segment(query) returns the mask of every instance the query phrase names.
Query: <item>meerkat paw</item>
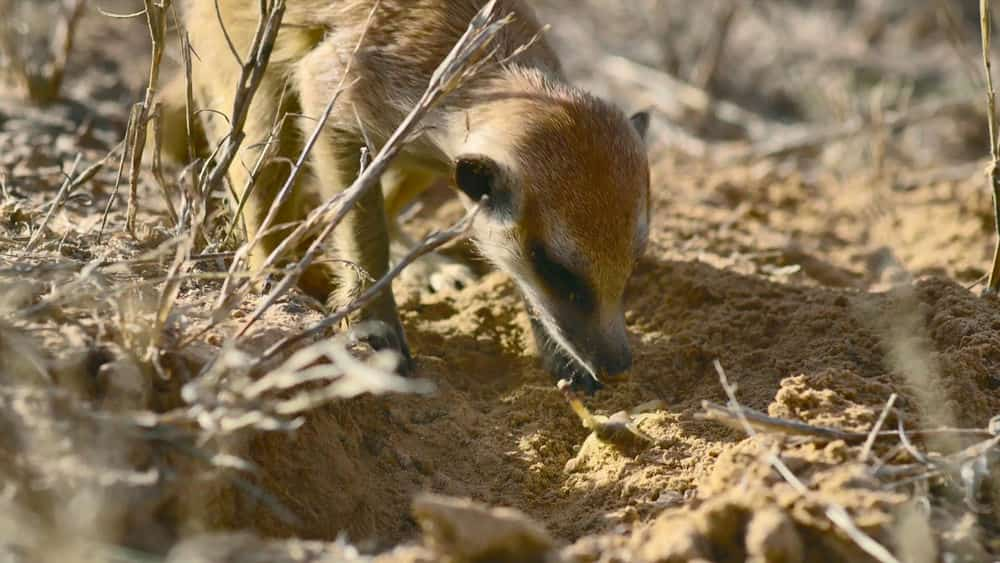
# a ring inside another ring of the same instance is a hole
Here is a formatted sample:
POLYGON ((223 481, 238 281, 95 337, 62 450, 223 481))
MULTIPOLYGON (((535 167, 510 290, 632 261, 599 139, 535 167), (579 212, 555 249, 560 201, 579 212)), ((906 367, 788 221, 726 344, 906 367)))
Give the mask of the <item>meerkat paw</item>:
MULTIPOLYGON (((399 354, 399 363, 396 370, 400 375, 410 375, 415 369, 415 363, 395 303, 389 293, 349 315, 346 320, 350 329, 351 337, 370 346, 374 351, 389 350, 399 354)), ((346 294, 334 292, 327 297, 326 308, 332 311, 340 310, 351 302, 353 292, 346 294)))
POLYGON ((416 365, 408 345, 404 330, 399 320, 389 321, 370 319, 358 324, 353 331, 357 340, 368 345, 375 351, 390 350, 396 352, 400 358, 396 371, 401 375, 411 375, 415 369, 416 365))

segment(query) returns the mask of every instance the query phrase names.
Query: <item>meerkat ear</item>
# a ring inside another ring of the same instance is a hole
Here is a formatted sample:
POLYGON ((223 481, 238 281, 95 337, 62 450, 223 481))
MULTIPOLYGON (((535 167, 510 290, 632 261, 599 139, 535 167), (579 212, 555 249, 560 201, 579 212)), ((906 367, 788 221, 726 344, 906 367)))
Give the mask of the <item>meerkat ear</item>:
POLYGON ((650 112, 647 110, 643 110, 633 114, 630 118, 631 123, 641 137, 645 142, 650 122, 650 112))
POLYGON ((484 207, 493 214, 501 213, 509 215, 512 211, 511 195, 499 164, 491 158, 477 154, 459 156, 456 161, 454 175, 454 180, 457 187, 475 202, 479 202, 485 195, 488 199, 484 207))

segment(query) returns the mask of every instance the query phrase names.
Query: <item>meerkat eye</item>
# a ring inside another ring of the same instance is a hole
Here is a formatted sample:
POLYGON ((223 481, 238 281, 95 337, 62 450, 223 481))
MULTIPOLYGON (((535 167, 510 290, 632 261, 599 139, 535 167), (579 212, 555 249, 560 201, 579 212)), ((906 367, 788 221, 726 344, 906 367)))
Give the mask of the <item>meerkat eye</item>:
POLYGON ((564 298, 580 311, 587 313, 592 312, 596 305, 594 293, 584 278, 562 264, 554 260, 542 244, 536 243, 530 246, 529 255, 533 267, 535 271, 552 292, 564 298))
POLYGON ((646 138, 650 122, 650 113, 647 111, 640 111, 633 114, 630 118, 631 123, 642 139, 645 140, 646 138))
POLYGON ((497 174, 496 168, 493 162, 486 157, 472 156, 466 156, 458 159, 456 163, 455 174, 456 185, 474 201, 479 201, 482 197, 491 195, 497 174))
POLYGON ((511 216, 513 212, 511 194, 505 181, 499 164, 488 157, 481 155, 463 155, 456 160, 454 179, 457 187, 475 202, 480 201, 484 196, 488 197, 485 209, 495 216, 500 215, 511 216))

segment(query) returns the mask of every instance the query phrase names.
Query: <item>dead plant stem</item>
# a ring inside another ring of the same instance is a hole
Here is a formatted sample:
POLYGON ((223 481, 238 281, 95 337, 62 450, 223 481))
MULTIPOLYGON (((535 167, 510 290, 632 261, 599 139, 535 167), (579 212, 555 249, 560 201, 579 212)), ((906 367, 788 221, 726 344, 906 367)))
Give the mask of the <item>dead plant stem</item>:
POLYGON ((74 160, 71 169, 44 218, 42 222, 31 236, 25 248, 26 253, 32 251, 42 235, 54 215, 62 205, 74 184, 74 176, 79 165, 82 155, 78 153, 74 160))
POLYGON ((144 98, 138 110, 138 116, 134 123, 135 130, 133 134, 129 178, 129 194, 126 215, 126 230, 134 238, 136 237, 135 224, 138 202, 138 187, 142 162, 147 136, 148 123, 157 93, 161 63, 164 50, 166 23, 166 16, 171 0, 144 0, 145 12, 151 43, 151 57, 148 82, 144 98))
POLYGON ((471 227, 474 219, 480 208, 478 203, 459 221, 447 230, 431 233, 412 249, 388 272, 347 305, 306 330, 283 339, 271 346, 261 357, 258 363, 262 363, 274 357, 296 343, 338 324, 350 314, 368 304, 390 285, 392 281, 410 264, 422 256, 466 235, 471 227))
MULTIPOLYGON (((859 528, 854 522, 847 511, 840 505, 830 502, 824 502, 824 511, 828 519, 843 532, 863 551, 881 563, 900 563, 898 559, 883 546, 859 528)), ((744 415, 743 408, 737 400, 735 386, 731 385, 719 361, 714 359, 714 365, 722 386, 729 398, 730 406, 735 409, 746 433, 752 438, 758 435, 744 415)), ((802 497, 809 497, 813 495, 808 488, 774 452, 768 451, 766 455, 769 463, 802 497)))
POLYGON ((994 208, 994 221, 997 233, 993 260, 989 278, 983 294, 988 295, 995 295, 1000 287, 1000 167, 1000 144, 998 144, 997 133, 996 94, 993 84, 991 66, 991 0, 980 0, 980 17, 983 61, 986 83, 986 92, 988 127, 990 138, 990 149, 991 161, 989 169, 989 181, 992 192, 994 208))

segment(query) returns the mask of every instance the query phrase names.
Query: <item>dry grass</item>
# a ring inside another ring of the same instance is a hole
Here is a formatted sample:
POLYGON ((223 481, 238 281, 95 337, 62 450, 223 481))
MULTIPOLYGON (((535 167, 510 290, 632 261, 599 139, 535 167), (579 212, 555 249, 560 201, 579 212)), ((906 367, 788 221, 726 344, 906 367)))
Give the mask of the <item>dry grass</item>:
POLYGON ((994 200, 994 219, 997 231, 997 239, 993 262, 986 288, 987 294, 995 294, 1000 288, 1000 168, 1000 142, 998 138, 996 95, 993 85, 991 61, 991 49, 992 17, 990 0, 980 0, 980 13, 983 61, 986 81, 987 117, 989 132, 989 144, 992 161, 990 167, 989 178, 994 200))
MULTIPOLYGON (((148 0, 144 6, 154 52, 145 97, 133 110, 121 145, 81 172, 79 153, 54 198, 27 206, 5 197, 0 210, 24 235, 0 239, 0 291, 3 322, 0 326, 0 424, 6 437, 0 444, 0 476, 4 509, 0 518, 4 549, 21 553, 33 560, 156 560, 151 554, 114 547, 125 538, 156 553, 172 546, 171 533, 155 522, 155 513, 202 471, 224 471, 233 483, 289 521, 296 518, 274 498, 239 475, 254 470, 253 464, 226 453, 226 444, 250 432, 292 432, 302 424, 306 414, 326 404, 366 394, 426 393, 434 388, 427 381, 396 376, 397 354, 388 351, 358 355, 357 342, 369 328, 361 324, 331 339, 323 337, 329 327, 385 289, 409 262, 465 234, 475 210, 451 229, 435 233, 347 308, 257 354, 239 338, 279 300, 300 300, 286 295, 305 266, 316 257, 322 238, 294 269, 278 272, 286 277, 240 328, 222 322, 234 310, 255 300, 247 291, 254 276, 240 268, 253 239, 233 253, 198 254, 199 239, 226 230, 205 225, 209 196, 218 190, 244 138, 241 125, 269 60, 285 2, 261 2, 260 26, 239 87, 231 131, 198 173, 179 177, 192 183, 181 190, 182 210, 171 214, 170 228, 136 229, 136 218, 143 215, 140 195, 144 147, 155 138, 146 133, 147 124, 158 117, 155 102, 170 4, 148 0), (99 224, 75 241, 66 241, 74 229, 64 221, 74 192, 99 175, 115 187, 99 224), (224 282, 217 306, 205 314, 203 327, 185 321, 177 298, 194 286, 224 282), (203 358, 191 349, 199 334, 233 331, 216 354, 203 358), (67 243, 102 252, 86 261, 65 257, 67 243), (124 217, 114 194, 126 174, 130 189, 124 217), (62 359, 43 349, 82 346, 87 352, 62 359), (117 171, 103 170, 116 151, 122 156, 117 171), (173 460, 178 457, 199 468, 186 474, 173 460)), ((365 190, 371 189, 424 115, 441 98, 477 70, 472 62, 508 21, 491 2, 437 71, 423 99, 344 196, 325 203, 294 236, 300 236, 322 220, 327 236, 365 190)), ((171 210, 170 194, 162 183, 159 190, 171 210)), ((307 144, 296 167, 302 166, 313 143, 307 144)))

